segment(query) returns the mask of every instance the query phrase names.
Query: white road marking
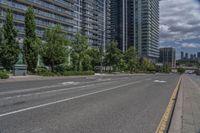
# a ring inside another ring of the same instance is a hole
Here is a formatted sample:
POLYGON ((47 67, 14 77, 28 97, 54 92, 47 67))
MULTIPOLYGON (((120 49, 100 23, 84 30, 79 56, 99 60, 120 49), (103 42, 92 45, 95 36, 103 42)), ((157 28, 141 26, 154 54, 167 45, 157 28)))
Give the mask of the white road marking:
POLYGON ((1 100, 5 100, 17 98, 26 97, 36 95, 46 94, 49 93, 58 92, 70 90, 82 88, 94 86, 94 84, 90 84, 92 85, 87 85, 83 86, 73 87, 69 88, 59 89, 48 91, 42 92, 32 93, 28 94, 18 95, 10 97, 5 97, 0 99, 1 100))
MULTIPOLYGON (((17 95, 14 96, 1 98, 0 101, 5 100, 13 99, 16 98, 27 97, 35 95, 39 95, 51 93, 59 92, 71 90, 82 88, 91 87, 97 85, 95 84, 90 84, 88 85, 80 86, 68 88, 58 89, 47 91, 43 92, 39 92, 27 94, 17 95)), ((117 81, 112 81, 110 82, 104 82, 97 84, 99 85, 107 83, 112 83, 117 81)))
MULTIPOLYGON (((13 98, 25 97, 35 95, 45 94, 55 92, 65 91, 70 90, 82 88, 93 86, 96 84, 91 84, 89 85, 81 86, 68 88, 60 89, 53 90, 42 92, 33 93, 29 94, 16 95, 11 97, 10 96, 8 97, 1 98, 0 101, 2 100, 15 99, 13 98)), ((47 86, 36 88, 22 90, 12 91, 6 92, 2 92, 0 95, 6 94, 10 94, 18 92, 18 93, 22 92, 26 92, 38 90, 47 88, 62 87, 66 85, 53 85, 51 86, 47 86)), ((85 84, 92 83, 100 83, 100 84, 104 83, 102 84, 107 83, 112 83, 117 81, 113 80, 115 81, 105 82, 101 82, 104 81, 108 81, 112 79, 106 79, 104 80, 98 81, 84 82, 85 84)), ((67 83, 66 81, 65 83, 67 83)))
POLYGON ((154 80, 155 83, 166 83, 166 81, 158 80, 154 80))
POLYGON ((5 92, 1 92, 0 95, 10 94, 15 93, 27 92, 32 91, 39 90, 52 88, 56 87, 60 87, 64 85, 59 85, 61 84, 57 85, 45 86, 42 87, 34 88, 20 90, 10 91, 5 92))
POLYGON ((72 82, 66 82, 60 83, 64 86, 69 85, 75 85, 79 84, 79 82, 75 82, 71 81, 72 82))
POLYGON ((18 113, 27 111, 39 108, 48 106, 64 102, 80 98, 96 94, 112 90, 127 86, 138 83, 142 82, 140 81, 135 81, 137 82, 133 82, 121 85, 106 89, 102 90, 89 93, 80 95, 79 96, 75 96, 73 97, 60 100, 53 102, 51 102, 39 105, 26 108, 17 110, 15 111, 7 112, 9 113, 0 114, 0 117, 3 117, 8 116, 13 114, 17 114, 18 113))
MULTIPOLYGON (((0 95, 10 94, 17 93, 27 92, 39 90, 46 89, 48 89, 57 87, 61 87, 69 85, 75 85, 79 84, 79 82, 75 82, 72 81, 68 82, 63 82, 56 85, 45 86, 41 87, 32 88, 19 90, 9 91, 5 92, 1 92, 0 95)), ((112 79, 103 79, 105 80, 95 81, 85 82, 81 82, 86 84, 89 83, 95 83, 96 82, 96 83, 104 81, 108 81, 112 79)))
POLYGON ((106 79, 102 79, 100 78, 96 80, 99 81, 107 81, 112 80, 110 78, 106 79))

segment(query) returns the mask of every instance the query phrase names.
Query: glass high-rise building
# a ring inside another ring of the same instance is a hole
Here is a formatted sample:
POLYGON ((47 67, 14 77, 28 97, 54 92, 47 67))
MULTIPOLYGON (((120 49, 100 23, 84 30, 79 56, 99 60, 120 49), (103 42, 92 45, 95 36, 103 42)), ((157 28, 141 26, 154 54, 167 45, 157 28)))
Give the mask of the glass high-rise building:
POLYGON ((160 53, 159 62, 163 64, 164 65, 166 65, 170 67, 175 68, 176 66, 176 52, 175 48, 160 48, 160 51, 159 49, 160 53))
POLYGON ((159 43, 159 0, 111 0, 111 38, 119 43, 119 48, 124 52, 126 51, 129 46, 134 46, 136 49, 140 57, 146 57, 154 60, 158 59, 159 55, 159 47, 158 49, 159 43))
POLYGON ((127 50, 128 44, 128 31, 127 14, 128 16, 127 7, 127 0, 111 0, 110 8, 111 24, 111 39, 117 41, 118 43, 119 48, 124 52, 127 50))
POLYGON ((107 38, 107 29, 106 25, 107 21, 106 14, 108 8, 107 4, 110 0, 0 0, 0 24, 4 24, 6 14, 6 10, 9 6, 13 11, 14 17, 14 21, 17 29, 19 33, 19 38, 23 38, 24 34, 24 15, 28 7, 33 7, 36 18, 36 24, 37 28, 36 30, 38 37, 43 37, 44 29, 59 24, 64 32, 66 32, 69 38, 73 38, 76 33, 79 32, 84 35, 88 37, 89 44, 93 46, 98 46, 105 45, 107 38))

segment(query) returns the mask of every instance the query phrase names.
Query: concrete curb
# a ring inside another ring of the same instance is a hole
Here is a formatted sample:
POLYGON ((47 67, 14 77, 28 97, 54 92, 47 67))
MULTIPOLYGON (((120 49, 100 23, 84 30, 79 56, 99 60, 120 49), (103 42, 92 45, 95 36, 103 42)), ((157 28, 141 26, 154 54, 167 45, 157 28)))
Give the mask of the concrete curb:
POLYGON ((180 77, 175 89, 174 90, 169 102, 165 112, 162 117, 160 122, 155 133, 167 133, 169 129, 169 127, 172 117, 176 102, 178 94, 180 88, 181 80, 182 82, 182 77, 180 77))
POLYGON ((102 74, 98 75, 99 74, 95 75, 88 75, 72 76, 55 76, 51 77, 39 76, 35 75, 31 76, 21 76, 20 78, 20 76, 13 78, 13 76, 12 76, 8 79, 0 79, 0 83, 16 82, 32 81, 45 80, 60 79, 73 78, 77 78, 92 77, 99 77, 104 76, 102 77, 110 76, 114 76, 116 75, 121 76, 125 76, 138 75, 136 76, 140 75, 138 76, 147 75, 145 74, 102 74))

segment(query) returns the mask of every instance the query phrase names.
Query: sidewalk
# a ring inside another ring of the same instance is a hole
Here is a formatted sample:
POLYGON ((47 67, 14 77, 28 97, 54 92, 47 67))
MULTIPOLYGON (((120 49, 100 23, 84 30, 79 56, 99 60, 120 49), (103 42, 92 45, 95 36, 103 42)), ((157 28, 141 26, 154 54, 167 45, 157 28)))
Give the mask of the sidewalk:
POLYGON ((53 77, 46 77, 34 75, 20 76, 14 76, 10 75, 9 79, 0 79, 0 83, 9 82, 24 81, 37 80, 48 79, 53 77))
POLYGON ((169 133, 200 133, 200 77, 184 75, 182 79, 182 83, 181 84, 175 109, 170 128, 169 133))
POLYGON ((29 75, 25 76, 10 76, 10 78, 8 79, 0 79, 0 83, 11 82, 26 81, 41 80, 45 80, 60 79, 70 78, 77 77, 86 77, 84 76, 55 76, 51 77, 50 75, 50 77, 46 76, 42 76, 32 75, 29 75))

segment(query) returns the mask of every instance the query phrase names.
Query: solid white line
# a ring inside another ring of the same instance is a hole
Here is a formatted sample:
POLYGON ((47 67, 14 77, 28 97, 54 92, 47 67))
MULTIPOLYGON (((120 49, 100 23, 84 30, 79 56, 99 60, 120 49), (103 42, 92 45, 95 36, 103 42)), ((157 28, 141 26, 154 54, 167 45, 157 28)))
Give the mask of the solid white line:
POLYGON ((118 86, 102 90, 93 92, 91 93, 84 94, 77 96, 76 96, 69 98, 64 99, 53 102, 51 102, 44 104, 39 105, 26 108, 14 111, 8 112, 9 113, 0 114, 0 117, 2 117, 18 113, 27 111, 39 108, 44 107, 55 104, 64 102, 80 98, 92 95, 99 93, 108 91, 116 89, 127 86, 138 83, 142 82, 140 81, 135 81, 137 82, 133 82, 118 86))

